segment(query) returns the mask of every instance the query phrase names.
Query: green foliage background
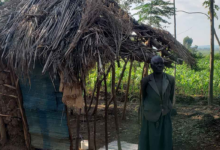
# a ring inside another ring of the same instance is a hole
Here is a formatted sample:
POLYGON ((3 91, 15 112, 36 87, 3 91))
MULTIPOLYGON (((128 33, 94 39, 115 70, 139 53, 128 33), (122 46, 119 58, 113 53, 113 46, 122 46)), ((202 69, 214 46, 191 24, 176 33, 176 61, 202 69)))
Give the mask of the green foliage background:
MULTIPOLYGON (((192 70, 185 64, 181 65, 177 65, 176 84, 176 90, 177 94, 192 95, 197 96, 195 95, 199 95, 208 96, 209 76, 209 55, 208 55, 201 58, 197 58, 198 65, 198 69, 196 70, 192 70)), ((130 93, 132 95, 137 95, 138 97, 140 90, 140 84, 143 67, 144 63, 134 62, 131 76, 130 93)), ((214 96, 219 98, 220 94, 219 90, 220 88, 220 54, 216 54, 215 57, 214 83, 214 96)), ((90 71, 89 75, 87 77, 87 88, 90 93, 92 92, 96 79, 96 70, 94 67, 94 69, 90 71)), ((121 92, 125 92, 129 73, 130 62, 129 64, 128 62, 122 83, 120 89, 121 92)), ((121 62, 121 68, 117 67, 117 63, 116 66, 116 86, 120 76, 121 72, 123 68, 124 62, 121 62)), ((111 90, 111 72, 110 74, 109 72, 107 81, 108 91, 109 93, 111 90)), ((166 67, 165 72, 171 75, 174 75, 174 69, 172 68, 167 68, 166 67)), ((151 68, 149 73, 153 72, 152 71, 151 68)), ((102 88, 104 88, 104 84, 102 83, 103 84, 102 88)))

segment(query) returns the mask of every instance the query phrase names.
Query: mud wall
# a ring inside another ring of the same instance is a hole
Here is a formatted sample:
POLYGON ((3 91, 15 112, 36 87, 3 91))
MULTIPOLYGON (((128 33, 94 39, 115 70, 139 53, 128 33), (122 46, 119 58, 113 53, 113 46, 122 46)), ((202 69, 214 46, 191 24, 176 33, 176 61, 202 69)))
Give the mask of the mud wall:
POLYGON ((25 145, 23 129, 21 115, 20 110, 18 106, 18 99, 16 98, 17 94, 11 79, 10 72, 5 66, 1 64, 0 67, 0 114, 3 115, 8 115, 2 117, 5 124, 7 134, 8 142, 8 143, 12 143, 14 146, 19 145, 25 145))

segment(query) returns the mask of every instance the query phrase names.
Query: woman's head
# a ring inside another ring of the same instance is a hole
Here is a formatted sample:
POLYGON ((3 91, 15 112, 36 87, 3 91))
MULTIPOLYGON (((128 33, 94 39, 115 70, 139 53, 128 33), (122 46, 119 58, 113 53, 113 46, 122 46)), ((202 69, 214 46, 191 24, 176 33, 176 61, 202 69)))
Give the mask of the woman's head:
POLYGON ((151 63, 151 68, 152 68, 154 73, 163 73, 164 65, 164 61, 162 57, 158 56, 154 56, 153 58, 152 56, 151 63))

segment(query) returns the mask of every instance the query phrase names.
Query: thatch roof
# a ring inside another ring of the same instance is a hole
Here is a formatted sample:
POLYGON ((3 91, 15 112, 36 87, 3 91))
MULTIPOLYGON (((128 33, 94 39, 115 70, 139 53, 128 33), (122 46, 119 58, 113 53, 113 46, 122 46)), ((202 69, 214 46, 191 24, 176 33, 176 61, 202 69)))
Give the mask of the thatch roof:
POLYGON ((156 29, 146 25, 140 25, 126 13, 112 0, 104 1, 106 0, 32 0, 26 2, 24 6, 16 12, 12 11, 5 21, 5 17, 0 17, 0 22, 7 22, 5 25, 0 27, 0 41, 1 47, 0 51, 3 58, 14 68, 18 75, 27 75, 32 68, 34 68, 36 60, 40 60, 43 66, 42 74, 48 71, 56 75, 59 72, 63 72, 64 77, 67 82, 78 80, 82 72, 85 72, 94 66, 95 62, 99 62, 100 66, 105 63, 126 58, 134 59, 140 61, 149 61, 152 56, 159 50, 155 50, 150 46, 143 45, 145 41, 152 41, 153 46, 158 48, 167 57, 166 61, 170 62, 170 50, 182 58, 190 65, 196 64, 188 50, 185 48, 168 33, 164 31, 156 29))

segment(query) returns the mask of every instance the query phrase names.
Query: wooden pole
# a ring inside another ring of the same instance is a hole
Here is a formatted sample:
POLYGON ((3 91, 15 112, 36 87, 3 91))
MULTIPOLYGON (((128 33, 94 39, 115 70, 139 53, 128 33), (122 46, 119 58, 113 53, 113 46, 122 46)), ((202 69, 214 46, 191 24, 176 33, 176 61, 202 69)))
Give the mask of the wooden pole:
POLYGON ((0 118, 0 142, 3 147, 5 145, 7 141, 7 137, 5 125, 3 119, 1 115, 0 118))
POLYGON ((176 34, 177 36, 176 31, 176 5, 175 0, 173 0, 174 8, 174 36, 176 40, 176 34))
POLYGON ((129 74, 128 79, 126 92, 125 97, 125 99, 123 111, 122 120, 125 120, 126 119, 125 115, 128 98, 128 95, 130 86, 131 72, 132 70, 133 60, 131 60, 130 65, 129 74))
POLYGON ((19 81, 18 79, 12 70, 11 69, 10 74, 12 82, 13 85, 11 85, 16 87, 16 90, 18 98, 18 103, 19 109, 21 113, 23 126, 24 135, 26 146, 28 150, 31 150, 31 138, 29 132, 27 120, 25 114, 23 107, 22 93, 21 92, 19 85, 19 81))
MULTIPOLYGON (((176 5, 175 0, 173 0, 174 6, 174 35, 175 39, 177 39, 176 28, 176 5)), ((175 106, 176 102, 176 92, 174 87, 174 95, 173 102, 173 106, 175 106)), ((176 62, 175 60, 174 74, 174 78, 176 79, 176 62)))
POLYGON ((117 102, 115 98, 116 94, 115 93, 115 65, 113 61, 112 64, 112 97, 114 104, 114 108, 115 122, 116 130, 117 138, 118 150, 122 150, 121 147, 121 145, 119 133, 119 125, 118 121, 117 106, 117 102))
POLYGON ((94 114, 97 113, 98 103, 98 97, 100 92, 101 84, 102 83, 99 79, 98 81, 97 88, 97 98, 95 107, 93 112, 92 115, 96 115, 94 114))
MULTIPOLYGON (((106 150, 108 150, 108 106, 107 91, 107 87, 106 76, 108 75, 104 74, 104 78, 105 92, 105 146, 106 150)), ((104 68, 105 70, 105 65, 104 68)))
MULTIPOLYGON (((175 106, 176 102, 176 91, 174 86, 174 91, 173 104, 173 108, 175 106)), ((174 77, 176 80, 176 61, 175 64, 174 73, 174 77)))
POLYGON ((91 104, 92 105, 95 93, 97 86, 98 80, 98 76, 97 79, 95 83, 92 95, 91 100, 89 105, 88 112, 88 114, 91 108, 91 104))
MULTIPOLYGON (((124 75, 124 71, 125 72, 128 60, 128 58, 125 62, 125 64, 123 68, 122 72, 120 76, 119 82, 116 89, 116 94, 118 92, 120 85, 124 75)), ((108 104, 108 108, 110 106, 113 101, 113 99, 111 98, 108 104)))
POLYGON ((116 90, 116 92, 117 94, 120 87, 121 82, 124 76, 124 72, 125 72, 128 60, 129 59, 125 60, 125 65, 124 63, 123 69, 120 76, 118 84, 116 90))
MULTIPOLYGON (((97 86, 98 80, 98 76, 97 79, 95 83, 94 89, 92 95, 91 101, 88 109, 88 114, 91 108, 91 106, 93 102, 94 96, 97 86)), ((108 75, 111 69, 111 65, 110 65, 107 71, 106 75, 108 75)), ((103 78, 99 81, 101 82, 105 79, 103 78)))
POLYGON ((211 48, 210 55, 210 77, 209 88, 209 92, 208 105, 211 105, 213 101, 213 84, 214 68, 214 0, 210 0, 209 3, 210 1, 210 31, 211 29, 210 34, 211 34, 210 43, 211 48))
POLYGON ((80 114, 82 113, 77 114, 79 113, 76 113, 76 126, 77 124, 76 131, 76 140, 75 149, 78 150, 79 150, 79 138, 80 124, 80 114))
MULTIPOLYGON (((96 105, 93 113, 94 115, 94 146, 95 150, 97 149, 96 140, 96 125, 97 113, 98 105, 100 90, 101 86, 101 82, 99 81, 99 77, 97 80, 98 81, 97 88, 97 96, 96 105)), ((99 62, 97 66, 98 67, 97 72, 98 77, 100 75, 99 66, 99 62)))
POLYGON ((89 150, 90 149, 91 149, 90 134, 89 117, 88 119, 87 101, 86 98, 86 86, 85 88, 86 84, 85 86, 86 81, 85 80, 85 76, 83 72, 81 70, 81 74, 82 78, 81 80, 82 88, 84 92, 84 97, 85 109, 85 113, 87 125, 88 139, 89 150))
POLYGON ((73 136, 71 131, 70 122, 70 118, 68 108, 69 107, 65 106, 66 110, 67 122, 69 134, 70 146, 70 150, 73 150, 73 136))

